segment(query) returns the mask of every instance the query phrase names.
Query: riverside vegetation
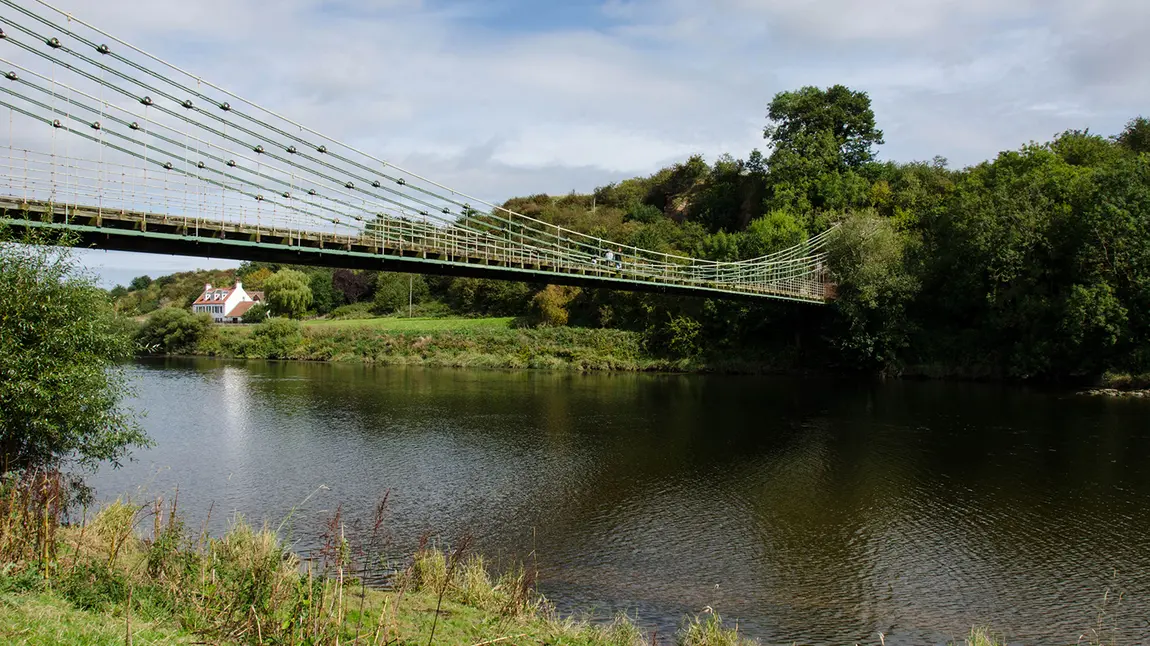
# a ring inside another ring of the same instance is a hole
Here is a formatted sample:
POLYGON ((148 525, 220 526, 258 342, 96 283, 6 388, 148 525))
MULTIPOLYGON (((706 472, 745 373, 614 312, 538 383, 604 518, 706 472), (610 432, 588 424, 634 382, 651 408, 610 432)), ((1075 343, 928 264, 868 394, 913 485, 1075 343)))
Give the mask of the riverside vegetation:
MULTIPOLYGON (((745 260, 789 246, 839 223, 828 261, 838 298, 828 307, 663 296, 523 283, 246 263, 236 271, 184 273, 153 280, 145 275, 111 292, 117 311, 139 318, 166 307, 186 309, 205 282, 226 283, 239 277, 250 288, 265 289, 280 317, 346 319, 407 313, 410 299, 418 316, 509 317, 546 331, 429 331, 410 341, 386 330, 376 342, 366 334, 300 327, 298 344, 279 356, 464 365, 561 365, 632 369, 761 367, 967 378, 1097 382, 1104 373, 1139 374, 1150 368, 1150 210, 1150 120, 1138 117, 1113 138, 1073 129, 966 169, 951 169, 944 158, 908 163, 880 162, 874 155, 883 138, 867 94, 839 86, 780 93, 770 105, 765 133, 771 154, 752 151, 743 160, 725 155, 708 164, 698 155, 654 174, 600 187, 590 194, 540 195, 509 199, 503 206, 541 220, 635 246, 718 260, 745 260), (523 353, 528 343, 571 345, 565 352, 523 353), (597 357, 592 348, 618 343, 622 351, 597 357)), ((240 356, 267 356, 253 334, 225 332, 220 337, 180 348, 153 342, 157 350, 240 356)))

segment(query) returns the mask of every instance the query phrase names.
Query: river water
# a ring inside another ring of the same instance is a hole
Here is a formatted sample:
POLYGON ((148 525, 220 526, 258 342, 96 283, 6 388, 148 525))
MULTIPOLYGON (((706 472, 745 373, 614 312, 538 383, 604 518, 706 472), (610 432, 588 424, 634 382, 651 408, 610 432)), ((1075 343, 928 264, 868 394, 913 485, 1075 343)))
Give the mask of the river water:
POLYGON ((451 543, 470 535, 475 549, 500 561, 538 560, 541 590, 563 610, 607 618, 623 610, 665 635, 686 615, 710 606, 765 644, 879 644, 938 644, 961 638, 975 625, 989 625, 1015 643, 1062 644, 1090 641, 1124 644, 1150 642, 1150 401, 1098 399, 1000 386, 902 382, 878 384, 817 379, 439 370, 297 363, 160 360, 139 363, 130 369, 138 391, 134 403, 156 445, 119 470, 103 469, 93 480, 102 499, 127 492, 141 499, 179 487, 180 506, 193 529, 208 518, 214 531, 223 531, 231 513, 278 525, 294 507, 289 536, 301 552, 316 547, 325 521, 339 505, 353 535, 389 490, 386 527, 394 556, 408 554, 427 533, 451 543))

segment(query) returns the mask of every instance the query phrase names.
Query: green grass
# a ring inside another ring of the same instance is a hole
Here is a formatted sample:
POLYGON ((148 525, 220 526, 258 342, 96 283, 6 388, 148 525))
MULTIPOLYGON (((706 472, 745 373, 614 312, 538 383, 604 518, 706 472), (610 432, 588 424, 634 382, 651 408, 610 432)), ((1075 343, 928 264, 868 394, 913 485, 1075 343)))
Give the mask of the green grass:
POLYGON ((423 332, 456 331, 482 329, 505 329, 510 328, 515 319, 510 317, 496 318, 434 318, 418 317, 412 318, 382 317, 366 319, 320 319, 303 322, 305 326, 323 329, 342 329, 359 328, 400 332, 423 332))
POLYGON ((203 640, 180 628, 174 621, 153 622, 134 618, 129 626, 126 615, 109 612, 92 612, 78 609, 58 594, 46 592, 0 595, 0 643, 12 645, 43 646, 62 644, 77 645, 124 645, 130 628, 133 645, 140 646, 151 644, 186 644, 199 643, 203 640))

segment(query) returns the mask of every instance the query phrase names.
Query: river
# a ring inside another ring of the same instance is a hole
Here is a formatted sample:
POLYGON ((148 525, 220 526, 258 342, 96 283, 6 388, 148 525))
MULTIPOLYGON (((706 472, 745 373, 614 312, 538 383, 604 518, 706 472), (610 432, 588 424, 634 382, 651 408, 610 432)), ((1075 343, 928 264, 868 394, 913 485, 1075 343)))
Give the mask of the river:
POLYGON ((1122 644, 1150 641, 1150 401, 1091 398, 1005 386, 908 382, 868 383, 821 379, 405 369, 349 365, 166 359, 139 362, 129 369, 137 390, 132 403, 157 445, 118 470, 104 468, 92 479, 102 499, 128 493, 140 500, 179 488, 180 507, 194 530, 210 515, 212 531, 221 532, 233 513, 277 525, 296 507, 287 531, 299 552, 316 547, 325 521, 339 505, 353 535, 370 521, 375 504, 389 491, 386 526, 394 557, 409 553, 426 533, 450 543, 470 535, 475 549, 499 561, 538 560, 541 590, 562 610, 608 617, 621 610, 668 635, 684 616, 710 606, 765 644, 878 644, 943 644, 982 624, 1027 645, 1100 640, 1122 644))

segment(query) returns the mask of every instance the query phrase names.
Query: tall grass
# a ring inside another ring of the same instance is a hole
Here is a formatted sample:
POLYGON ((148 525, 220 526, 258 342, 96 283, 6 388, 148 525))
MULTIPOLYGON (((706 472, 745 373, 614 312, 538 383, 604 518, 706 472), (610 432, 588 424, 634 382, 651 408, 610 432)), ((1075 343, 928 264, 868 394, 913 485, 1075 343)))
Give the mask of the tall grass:
MULTIPOLYGON (((189 535, 178 511, 178 496, 142 504, 120 498, 70 524, 64 523, 69 495, 66 482, 58 473, 48 472, 12 477, 0 482, 0 610, 27 607, 26 631, 35 634, 50 609, 60 623, 51 634, 79 640, 91 632, 106 634, 119 621, 125 644, 135 635, 164 635, 166 641, 251 644, 351 644, 379 646, 397 644, 559 643, 574 646, 653 646, 661 642, 624 615, 606 624, 561 617, 536 589, 536 569, 521 566, 496 572, 463 538, 450 548, 435 545, 425 537, 413 554, 395 564, 387 558, 386 494, 378 504, 366 540, 356 545, 348 537, 341 507, 323 525, 321 547, 303 560, 268 525, 254 526, 237 514, 222 536, 189 535), (367 581, 389 581, 386 590, 368 588, 367 581), (58 598, 64 609, 49 605, 58 598)), ((700 615, 686 617, 673 641, 682 646, 749 646, 756 643, 708 607, 700 615)), ((989 630, 975 629, 967 637, 966 646, 1000 646, 989 630)))
MULTIPOLYGON (((605 625, 560 617, 535 587, 536 571, 522 566, 496 573, 464 538, 448 550, 423 540, 417 552, 395 564, 386 559, 385 495, 377 507, 369 538, 360 545, 348 540, 341 507, 325 522, 322 547, 306 560, 293 553, 274 530, 235 516, 222 536, 190 535, 178 511, 178 494, 169 502, 160 497, 145 504, 120 498, 71 524, 65 523, 68 496, 65 481, 58 473, 38 473, 3 481, 0 497, 0 595, 6 595, 4 607, 27 610, 28 633, 45 630, 79 639, 93 631, 103 635, 118 621, 126 644, 135 635, 162 634, 175 641, 252 644, 470 644, 516 640, 584 646, 636 646, 654 644, 624 615, 605 625), (46 608, 68 626, 44 627, 33 616, 47 616, 46 608), (375 590, 367 586, 367 580, 389 580, 388 590, 375 590), (89 632, 73 627, 86 625, 74 613, 88 613, 89 632), (64 608, 50 605, 55 598, 64 608)), ((730 642, 717 617, 686 625, 681 643, 703 646, 750 643, 740 638, 730 642)))

